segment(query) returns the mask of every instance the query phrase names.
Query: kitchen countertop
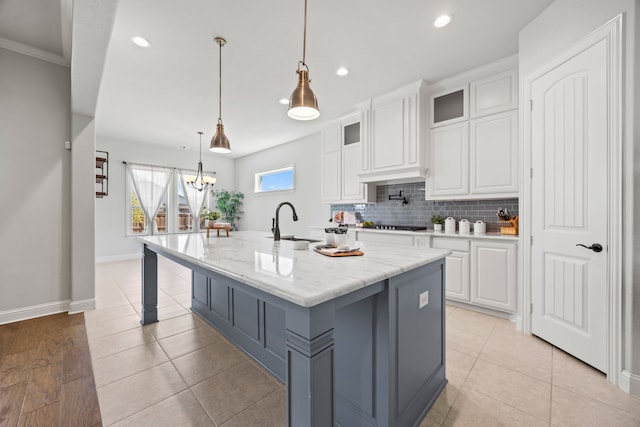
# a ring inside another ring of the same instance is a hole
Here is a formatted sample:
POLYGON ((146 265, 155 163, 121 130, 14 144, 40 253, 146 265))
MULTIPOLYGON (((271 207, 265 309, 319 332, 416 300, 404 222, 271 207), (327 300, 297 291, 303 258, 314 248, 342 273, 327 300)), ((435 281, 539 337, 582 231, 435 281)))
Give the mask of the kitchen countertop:
POLYGON ((483 239, 518 240, 519 235, 512 235, 502 234, 498 232, 488 232, 484 234, 460 234, 459 232, 451 233, 446 233, 443 231, 436 231, 429 229, 426 231, 416 231, 394 230, 384 230, 369 228, 353 228, 358 232, 373 233, 402 235, 421 236, 444 237, 460 238, 483 239))
POLYGON ((385 244, 368 242, 361 245, 364 256, 340 257, 328 257, 315 252, 311 243, 308 250, 293 250, 291 241, 281 241, 279 246, 275 246, 270 233, 254 231, 234 231, 227 237, 216 237, 206 238, 203 233, 138 237, 140 241, 150 247, 216 272, 283 299, 304 307, 310 307, 346 294, 445 257, 450 252, 446 250, 395 246, 391 252, 385 244))

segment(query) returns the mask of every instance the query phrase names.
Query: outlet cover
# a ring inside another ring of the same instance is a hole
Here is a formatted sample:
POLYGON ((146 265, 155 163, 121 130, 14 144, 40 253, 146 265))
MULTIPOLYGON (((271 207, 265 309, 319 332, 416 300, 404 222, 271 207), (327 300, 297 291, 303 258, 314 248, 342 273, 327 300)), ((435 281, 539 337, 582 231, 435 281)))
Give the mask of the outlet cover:
POLYGON ((429 299, 429 293, 427 290, 419 295, 419 309, 421 309, 425 306, 428 305, 429 299))

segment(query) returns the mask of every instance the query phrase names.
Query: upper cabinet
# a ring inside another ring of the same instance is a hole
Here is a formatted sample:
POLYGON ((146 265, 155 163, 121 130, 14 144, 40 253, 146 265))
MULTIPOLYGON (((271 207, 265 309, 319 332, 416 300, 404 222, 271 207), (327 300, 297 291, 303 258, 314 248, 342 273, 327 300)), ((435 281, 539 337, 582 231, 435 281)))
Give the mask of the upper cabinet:
POLYGON ((485 71, 475 80, 472 74, 466 74, 469 81, 462 85, 456 84, 431 96, 432 105, 429 168, 426 180, 426 200, 518 197, 518 101, 517 68, 489 73, 485 71))
POLYGON ((518 108, 518 95, 517 70, 516 68, 484 78, 470 82, 470 104, 471 108, 470 115, 471 119, 518 108))
POLYGON ((416 83, 411 84, 385 95, 372 99, 366 103, 361 105, 363 132, 361 168, 359 175, 361 182, 375 182, 405 179, 418 179, 426 177, 428 138, 428 109, 427 86, 423 80, 416 83))
POLYGON ((322 203, 366 203, 375 202, 375 189, 370 185, 361 183, 357 174, 361 170, 362 132, 362 118, 358 113, 326 127, 322 132, 322 203))
POLYGON ((430 97, 431 101, 431 119, 430 123, 431 127, 443 126, 468 120, 469 116, 468 110, 469 106, 468 97, 468 84, 454 87, 439 93, 434 94, 430 97))

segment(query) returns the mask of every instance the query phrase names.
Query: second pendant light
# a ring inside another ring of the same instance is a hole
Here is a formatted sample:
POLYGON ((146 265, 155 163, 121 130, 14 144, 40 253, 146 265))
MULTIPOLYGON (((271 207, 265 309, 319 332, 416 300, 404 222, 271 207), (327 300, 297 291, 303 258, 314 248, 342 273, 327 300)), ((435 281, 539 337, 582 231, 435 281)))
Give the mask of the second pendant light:
POLYGON ((221 55, 222 47, 226 44, 226 40, 221 37, 215 37, 214 40, 219 46, 219 113, 216 127, 216 131, 210 143, 210 151, 218 153, 229 153, 231 150, 229 141, 224 132, 224 126, 221 117, 221 106, 222 102, 221 89, 222 88, 221 81, 222 62, 221 55))

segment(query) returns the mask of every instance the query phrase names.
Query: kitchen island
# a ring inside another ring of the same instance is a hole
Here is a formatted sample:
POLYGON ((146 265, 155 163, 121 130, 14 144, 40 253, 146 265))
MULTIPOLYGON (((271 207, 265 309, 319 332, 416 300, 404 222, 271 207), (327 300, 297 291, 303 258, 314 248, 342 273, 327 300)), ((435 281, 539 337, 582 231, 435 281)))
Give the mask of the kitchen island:
POLYGON ((202 234, 163 235, 140 238, 143 250, 142 267, 142 324, 157 322, 157 253, 192 269, 192 308, 287 385, 287 418, 289 426, 416 426, 434 402, 445 385, 444 282, 444 258, 449 252, 445 250, 371 244, 362 247, 363 257, 327 257, 310 250, 293 250, 288 240, 275 244, 265 232, 235 232, 228 238, 207 238, 202 234))

